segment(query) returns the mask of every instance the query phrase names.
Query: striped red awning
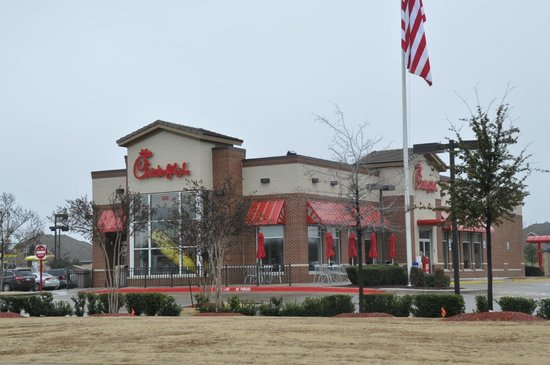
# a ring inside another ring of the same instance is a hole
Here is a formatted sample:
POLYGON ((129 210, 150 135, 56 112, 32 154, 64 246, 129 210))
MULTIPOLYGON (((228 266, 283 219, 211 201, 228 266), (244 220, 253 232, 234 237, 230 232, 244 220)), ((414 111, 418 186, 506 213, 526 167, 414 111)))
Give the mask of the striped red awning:
POLYGON ((112 209, 103 211, 97 224, 99 231, 103 233, 108 233, 122 231, 123 229, 123 225, 125 218, 122 213, 117 215, 112 209))
MULTIPOLYGON (((307 224, 336 225, 355 226, 355 213, 352 204, 309 200, 306 205, 307 211, 307 224)), ((375 207, 365 204, 360 206, 361 224, 365 227, 381 227, 381 217, 379 212, 375 207)), ((384 217, 384 226, 389 227, 390 225, 388 220, 384 217)))
POLYGON ((283 224, 285 223, 284 200, 257 200, 252 202, 251 206, 246 219, 246 224, 251 225, 272 225, 283 224))
POLYGON ((528 236, 527 239, 527 243, 550 243, 550 235, 543 235, 539 236, 528 236))

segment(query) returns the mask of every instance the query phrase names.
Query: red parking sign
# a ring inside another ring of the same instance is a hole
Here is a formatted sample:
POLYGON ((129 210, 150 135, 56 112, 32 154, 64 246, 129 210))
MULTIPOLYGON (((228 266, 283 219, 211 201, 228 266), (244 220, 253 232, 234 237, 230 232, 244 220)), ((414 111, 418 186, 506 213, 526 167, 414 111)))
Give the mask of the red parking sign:
POLYGON ((39 260, 43 260, 46 256, 47 252, 47 247, 44 245, 37 245, 35 249, 35 255, 39 260))

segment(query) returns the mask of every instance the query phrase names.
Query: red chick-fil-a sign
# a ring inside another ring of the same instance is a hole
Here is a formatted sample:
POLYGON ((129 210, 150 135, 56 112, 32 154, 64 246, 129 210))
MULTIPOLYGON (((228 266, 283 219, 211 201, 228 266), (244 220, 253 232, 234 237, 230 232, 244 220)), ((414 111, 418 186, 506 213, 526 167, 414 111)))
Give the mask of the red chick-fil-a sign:
POLYGON ((190 175, 190 171, 188 169, 188 162, 182 162, 181 166, 177 163, 167 164, 165 168, 164 168, 159 165, 155 168, 152 168, 149 159, 154 154, 146 148, 140 150, 139 154, 134 163, 133 172, 136 179, 143 179, 159 177, 165 177, 170 180, 173 176, 180 177, 186 175, 190 175))
POLYGON ((422 172, 423 168, 421 163, 417 163, 415 167, 415 177, 416 189, 421 190, 423 190, 427 192, 437 192, 437 184, 435 181, 429 180, 424 180, 422 174, 422 172))

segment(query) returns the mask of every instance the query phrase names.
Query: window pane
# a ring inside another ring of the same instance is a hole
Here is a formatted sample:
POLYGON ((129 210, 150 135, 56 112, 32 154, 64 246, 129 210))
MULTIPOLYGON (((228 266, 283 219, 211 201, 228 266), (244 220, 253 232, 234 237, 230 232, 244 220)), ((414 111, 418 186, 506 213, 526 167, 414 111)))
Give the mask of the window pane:
POLYGON ((183 192, 182 194, 182 198, 181 203, 183 212, 187 213, 191 218, 196 218, 197 214, 197 203, 198 205, 197 199, 194 193, 190 192, 183 192))
POLYGON ((315 269, 315 265, 318 265, 322 263, 321 254, 321 247, 320 249, 321 242, 319 234, 319 228, 316 226, 308 226, 308 252, 309 270, 312 271, 315 269))
POLYGON ((283 239, 277 238, 269 238, 265 240, 265 245, 266 259, 262 260, 265 265, 272 265, 283 266, 283 239))
POLYGON ((262 226, 260 227, 260 231, 264 234, 264 238, 283 238, 284 236, 284 227, 280 225, 277 225, 273 226, 262 226))
MULTIPOLYGON (((166 272, 170 272, 169 268, 170 269, 178 268, 179 264, 174 264, 173 258, 166 255, 163 253, 165 252, 169 254, 173 253, 173 251, 160 250, 151 250, 151 275, 156 273, 161 274, 166 272)), ((177 256, 177 251, 176 254, 177 256)))
POLYGON ((134 250, 134 269, 135 274, 140 275, 138 274, 143 274, 145 273, 140 271, 145 269, 149 266, 148 263, 148 256, 149 250, 134 250))
POLYGON ((178 248, 178 241, 176 236, 173 231, 168 229, 165 224, 153 222, 151 228, 152 226, 152 247, 165 248, 169 248, 171 249, 178 248))
POLYGON ((148 241, 148 235, 146 231, 135 231, 134 234, 134 247, 137 248, 146 248, 149 246, 148 241))
POLYGON ((160 220, 168 218, 172 212, 173 209, 177 206, 178 198, 178 193, 166 193, 162 194, 151 194, 151 205, 154 210, 153 215, 153 220, 160 220))

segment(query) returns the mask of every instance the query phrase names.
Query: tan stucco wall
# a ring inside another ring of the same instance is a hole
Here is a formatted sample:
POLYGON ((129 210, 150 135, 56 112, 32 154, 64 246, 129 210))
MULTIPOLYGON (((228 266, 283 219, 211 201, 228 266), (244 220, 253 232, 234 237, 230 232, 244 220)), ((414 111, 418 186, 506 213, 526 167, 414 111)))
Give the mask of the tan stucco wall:
MULTIPOLYGON (((345 178, 348 174, 336 170, 303 164, 295 163, 289 164, 281 164, 262 166, 247 167, 243 168, 243 195, 247 196, 254 195, 271 195, 291 193, 299 193, 319 195, 337 197, 345 195, 347 191, 345 178), (270 183, 261 183, 261 178, 270 178, 270 183), (313 183, 311 178, 318 178, 319 182, 313 183), (332 186, 330 181, 338 181, 337 185, 332 186)), ((363 174, 362 185, 372 184, 377 182, 377 177, 363 174)), ((368 197, 377 200, 377 194, 373 191, 368 197)))
POLYGON ((216 144, 188 137, 184 137, 167 131, 161 131, 158 133, 154 134, 143 140, 128 147, 128 183, 130 191, 144 193, 180 191, 188 187, 188 180, 202 181, 202 184, 208 189, 212 189, 213 182, 212 159, 212 149, 216 144), (159 177, 139 180, 134 177, 133 170, 134 163, 139 154, 140 150, 146 148, 153 152, 153 156, 149 160, 153 168, 159 165, 164 168, 169 164, 177 163, 180 167, 183 162, 187 162, 190 175, 181 177, 174 176, 171 180, 164 177, 159 177))
POLYGON ((112 200, 114 196, 116 189, 123 188, 121 189, 126 189, 126 177, 107 177, 105 178, 94 178, 92 181, 92 196, 93 202, 97 205, 108 205, 112 200))

